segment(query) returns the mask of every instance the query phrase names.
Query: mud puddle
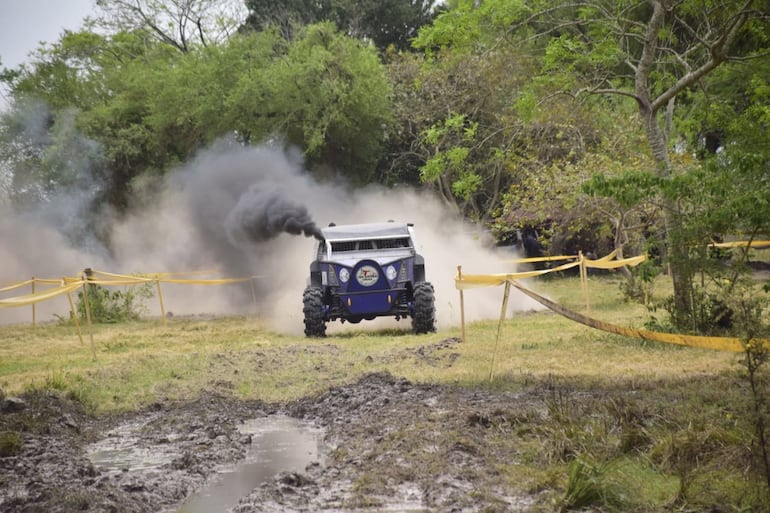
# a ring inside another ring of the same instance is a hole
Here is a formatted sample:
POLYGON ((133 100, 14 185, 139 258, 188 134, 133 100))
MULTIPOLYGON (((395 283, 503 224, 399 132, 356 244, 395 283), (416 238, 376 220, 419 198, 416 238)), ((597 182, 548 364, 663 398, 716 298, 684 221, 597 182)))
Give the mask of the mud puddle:
MULTIPOLYGON (((189 498, 177 512, 181 513, 223 513, 229 510, 256 487, 283 472, 302 473, 309 464, 323 464, 322 430, 281 413, 264 417, 246 420, 238 426, 239 433, 250 439, 250 445, 243 460, 237 463, 218 467, 203 489, 189 498)), ((102 473, 140 473, 157 470, 181 456, 174 448, 174 440, 184 438, 182 434, 165 435, 164 443, 146 446, 141 443, 141 434, 152 421, 151 418, 143 421, 127 423, 107 432, 105 438, 91 445, 87 451, 88 456, 96 469, 102 473)))
POLYGON ((322 445, 323 431, 285 415, 276 415, 268 417, 248 420, 238 429, 241 433, 251 436, 252 443, 245 459, 234 467, 218 469, 216 477, 204 490, 189 499, 178 513, 208 513, 225 512, 237 504, 240 498, 245 496, 261 484, 268 481, 281 472, 302 473, 308 465, 316 463, 323 464, 323 456, 322 445))
POLYGON ((142 443, 143 439, 142 433, 155 417, 128 422, 105 433, 105 437, 87 447, 86 453, 96 469, 106 474, 115 473, 145 471, 156 469, 170 462, 179 455, 173 443, 172 437, 168 437, 164 440, 168 444, 155 444, 147 446, 142 443))

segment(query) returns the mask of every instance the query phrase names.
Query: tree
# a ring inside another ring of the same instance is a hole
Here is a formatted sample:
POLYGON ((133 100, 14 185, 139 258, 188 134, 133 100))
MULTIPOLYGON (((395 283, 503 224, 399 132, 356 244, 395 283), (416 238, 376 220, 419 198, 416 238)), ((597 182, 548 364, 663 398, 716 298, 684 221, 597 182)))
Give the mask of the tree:
MULTIPOLYGON (((583 2, 555 2, 536 0, 509 2, 487 0, 483 2, 460 1, 457 8, 439 17, 432 28, 421 35, 421 44, 427 49, 441 49, 449 42, 456 48, 480 48, 482 52, 498 47, 518 52, 525 45, 534 51, 542 50, 542 69, 528 90, 537 98, 547 101, 557 98, 556 93, 568 94, 584 102, 589 95, 605 95, 633 99, 638 111, 637 120, 646 137, 648 151, 654 162, 655 174, 664 179, 671 179, 678 171, 672 163, 678 116, 677 102, 686 105, 692 92, 715 70, 727 63, 759 58, 767 52, 770 33, 770 4, 759 0, 728 1, 716 0, 708 2, 685 0, 677 2, 666 0, 591 0, 583 2)), ((683 237, 683 219, 678 207, 679 198, 663 196, 661 203, 677 308, 686 314, 692 311, 690 296, 693 274, 688 265, 687 245, 683 237)))
POLYGON ((325 0, 321 1, 307 0, 246 0, 249 14, 245 25, 258 31, 274 26, 288 39, 292 38, 297 27, 326 21, 334 23, 340 31, 351 37, 371 42, 378 48, 383 51, 391 45, 398 50, 406 50, 410 48, 410 40, 417 35, 419 28, 430 23, 437 11, 436 0, 325 0))
POLYGON ((340 173, 356 184, 366 184, 372 179, 385 135, 383 127, 391 122, 391 95, 386 75, 375 49, 340 33, 328 22, 305 27, 293 41, 283 43, 281 52, 268 65, 251 67, 239 76, 231 96, 227 99, 228 111, 232 113, 232 128, 248 140, 255 141, 274 136, 281 136, 286 143, 302 148, 309 166, 320 172, 340 173))
POLYGON ((241 0, 97 0, 97 5, 101 11, 100 15, 91 22, 111 33, 128 32, 141 32, 182 52, 187 52, 197 45, 207 46, 225 41, 235 33, 245 18, 246 13, 241 0))
POLYGON ((509 59, 500 53, 482 58, 476 55, 446 53, 432 61, 424 61, 417 57, 408 55, 392 56, 389 67, 397 105, 398 122, 389 138, 391 156, 379 171, 385 183, 423 184, 434 189, 447 204, 462 214, 477 221, 487 221, 511 180, 509 159, 522 136, 522 127, 511 108, 511 99, 520 90, 522 73, 528 63, 509 59))
POLYGON ((422 29, 414 45, 426 51, 427 59, 418 72, 405 68, 411 76, 396 93, 405 101, 398 107, 405 113, 401 133, 416 132, 416 141, 405 155, 420 168, 420 180, 439 191, 444 200, 468 217, 486 223, 503 216, 501 203, 507 190, 521 183, 541 169, 574 161, 598 141, 589 111, 559 100, 537 113, 529 84, 539 68, 537 55, 541 49, 525 41, 513 46, 498 39, 522 12, 519 3, 501 0, 490 0, 478 6, 469 2, 438 17, 433 25, 422 29), (417 163, 414 155, 419 155, 423 162, 417 163))
MULTIPOLYGON (((355 183, 368 183, 381 150, 385 127, 390 121, 390 93, 384 71, 375 49, 336 31, 330 24, 307 26, 295 40, 286 41, 274 30, 236 35, 224 43, 207 46, 199 45, 183 52, 140 31, 122 32, 109 36, 87 32, 67 33, 60 41, 40 53, 32 65, 13 76, 9 84, 19 107, 28 102, 39 107, 44 115, 40 133, 44 146, 25 143, 23 130, 5 130, 8 144, 0 149, 10 175, 20 179, 24 169, 38 169, 41 149, 53 141, 51 130, 65 113, 72 126, 100 149, 101 198, 120 212, 128 208, 138 178, 159 176, 193 156, 195 152, 223 136, 235 135, 247 143, 258 143, 271 138, 303 150, 309 167, 343 175, 355 183)), ((46 168, 51 174, 67 171, 62 165, 46 168)), ((46 183, 61 184, 66 179, 63 175, 46 183)), ((22 116, 13 121, 16 127, 25 127, 22 116)))
POLYGON ((411 48, 411 40, 416 37, 419 29, 431 22, 437 9, 435 0, 335 0, 334 20, 341 29, 353 37, 366 40, 371 40, 379 49, 384 50, 391 46, 399 50, 407 50, 411 48))
POLYGON ((92 104, 104 92, 101 88, 102 74, 105 68, 114 57, 106 48, 107 38, 101 35, 87 31, 64 31, 58 42, 45 46, 41 46, 33 55, 33 61, 14 70, 8 70, 2 79, 14 98, 31 97, 44 101, 52 108, 81 108, 92 104))
POLYGON ((141 79, 146 77, 137 64, 150 62, 154 58, 168 66, 169 58, 182 55, 166 46, 147 40, 138 34, 121 33, 111 37, 87 31, 65 32, 59 41, 38 51, 30 65, 21 67, 8 83, 13 96, 12 109, 3 117, 4 123, 23 128, 4 131, 3 147, 10 151, 1 155, 16 180, 31 178, 28 170, 36 169, 38 174, 44 171, 47 176, 33 178, 33 182, 43 183, 50 188, 62 187, 69 182, 68 174, 77 159, 66 158, 56 159, 57 149, 67 150, 66 140, 87 141, 88 152, 79 152, 83 161, 98 162, 99 166, 79 166, 94 173, 92 191, 99 191, 93 202, 108 202, 119 209, 125 208, 131 191, 130 183, 133 178, 157 161, 157 154, 149 151, 154 140, 149 130, 141 124, 146 108, 140 100, 147 97, 132 86, 145 87, 141 79), (57 136, 57 126, 68 128, 57 136), (47 155, 52 155, 50 166, 45 164, 47 155), (37 127, 33 133, 27 127, 37 127))
POLYGON ((12 95, 9 108, 0 118, 0 158, 14 185, 11 192, 12 200, 20 202, 39 201, 59 190, 90 182, 87 194, 95 201, 104 193, 109 174, 98 143, 84 134, 79 123, 79 110, 89 108, 106 97, 102 79, 103 65, 114 57, 100 52, 105 48, 105 37, 88 32, 65 32, 57 43, 38 49, 31 66, 23 65, 2 77, 12 95))
MULTIPOLYGON (((577 93, 608 94, 628 97, 636 102, 641 123, 659 176, 667 180, 675 172, 671 160, 671 138, 676 99, 683 96, 723 63, 760 57, 770 41, 770 6, 765 2, 751 0, 710 2, 705 10, 702 2, 653 0, 643 3, 632 1, 596 1, 583 3, 576 9, 572 3, 538 12, 526 20, 538 24, 539 31, 551 37, 546 53, 544 72, 556 74, 577 93)), ((687 247, 681 235, 683 221, 676 198, 663 198, 663 206, 676 310, 686 317, 693 309, 691 298, 692 271, 688 263, 687 247)))
POLYGON ((243 29, 251 29, 259 32, 271 29, 277 30, 284 39, 291 40, 299 27, 331 19, 331 0, 245 0, 248 13, 243 29))

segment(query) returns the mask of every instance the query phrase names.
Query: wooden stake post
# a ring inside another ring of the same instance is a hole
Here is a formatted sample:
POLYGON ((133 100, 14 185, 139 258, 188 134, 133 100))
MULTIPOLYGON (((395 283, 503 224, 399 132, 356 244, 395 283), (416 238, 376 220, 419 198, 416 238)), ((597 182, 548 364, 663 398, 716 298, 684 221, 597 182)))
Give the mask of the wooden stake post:
POLYGON ((489 380, 492 381, 495 362, 500 337, 502 328, 506 315, 507 310, 510 291, 511 282, 506 279, 505 284, 504 295, 498 327, 490 370, 489 380))
POLYGON ((89 334, 91 343, 93 360, 96 360, 95 346, 93 334, 92 322, 90 306, 89 301, 89 286, 88 282, 90 278, 91 274, 91 269, 86 269, 82 277, 83 285, 83 297, 86 314, 86 317, 89 328, 89 334))
MULTIPOLYGON (((460 301, 461 329, 461 341, 464 343, 466 340, 465 322, 464 307, 464 296, 463 289, 461 288, 459 289, 460 301)), ((458 276, 458 280, 462 282, 462 273, 461 266, 458 265, 457 268, 458 276)))

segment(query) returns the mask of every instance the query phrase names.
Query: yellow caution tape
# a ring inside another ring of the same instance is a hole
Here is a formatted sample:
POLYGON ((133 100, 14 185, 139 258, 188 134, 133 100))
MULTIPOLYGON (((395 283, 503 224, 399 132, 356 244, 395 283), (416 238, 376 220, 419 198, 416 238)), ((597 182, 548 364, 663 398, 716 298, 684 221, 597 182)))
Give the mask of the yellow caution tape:
MULTIPOLYGON (((616 255, 616 250, 604 257, 592 260, 583 258, 552 269, 515 273, 478 275, 474 274, 462 274, 455 277, 456 288, 460 290, 478 287, 498 286, 508 282, 525 294, 555 312, 567 318, 593 328, 607 332, 634 338, 693 347, 735 352, 743 352, 745 348, 743 342, 739 338, 696 336, 657 332, 641 329, 624 327, 589 317, 559 305, 519 284, 518 279, 530 277, 552 272, 562 271, 582 264, 586 267, 606 269, 610 269, 625 266, 634 266, 643 262, 647 259, 646 255, 617 260, 613 260, 616 255)), ((770 340, 762 342, 770 345, 770 340)))
POLYGON ((92 271, 92 275, 99 275, 109 277, 109 279, 103 280, 93 278, 88 280, 89 283, 101 285, 127 285, 153 282, 183 284, 213 285, 237 283, 248 281, 260 277, 256 276, 241 278, 201 279, 191 279, 169 278, 168 276, 183 274, 197 274, 196 272, 186 273, 155 273, 139 276, 124 275, 100 271, 92 271))
POLYGON ((480 275, 474 274, 464 274, 460 277, 455 278, 456 289, 461 290, 480 287, 497 286, 502 284, 509 280, 519 279, 537 276, 552 272, 562 271, 579 265, 579 262, 570 262, 551 269, 529 271, 514 273, 480 275))
POLYGON ((456 279, 456 289, 463 289, 486 286, 497 286, 510 279, 521 279, 543 275, 549 273, 562 271, 582 264, 586 267, 602 269, 613 269, 625 266, 635 266, 647 260, 647 256, 643 255, 619 260, 612 260, 618 254, 616 249, 604 257, 597 259, 587 259, 583 257, 550 257, 513 260, 505 262, 530 262, 571 258, 578 258, 577 261, 570 262, 554 268, 513 273, 485 275, 463 274, 461 280, 456 279))
POLYGON ((586 267, 603 269, 612 269, 625 266, 630 266, 632 267, 638 265, 647 260, 647 255, 640 255, 640 256, 628 258, 620 260, 608 260, 604 258, 596 260, 585 259, 584 264, 586 267))
POLYGON ((156 280, 149 278, 128 278, 126 279, 112 279, 106 280, 90 279, 86 280, 89 284, 109 286, 126 285, 134 285, 148 283, 154 283, 156 280))
POLYGON ((593 328, 607 332, 634 338, 693 347, 736 352, 743 352, 745 348, 741 340, 736 338, 696 336, 656 332, 642 329, 628 328, 595 319, 573 311, 555 303, 511 280, 512 285, 525 294, 555 312, 567 318, 593 328))
POLYGON ((716 243, 710 244, 710 246, 720 248, 743 247, 750 247, 756 249, 765 249, 770 248, 770 241, 766 240, 758 241, 738 241, 730 242, 716 243))
MULTIPOLYGON (((521 279, 544 275, 544 274, 563 271, 580 265, 582 261, 572 261, 550 269, 527 271, 512 273, 490 274, 467 274, 463 273, 461 278, 457 277, 455 279, 457 289, 461 290, 480 287, 498 286, 509 280, 521 279)), ((643 262, 647 259, 646 255, 628 258, 620 260, 612 260, 616 255, 616 250, 599 259, 592 260, 583 258, 582 262, 586 267, 606 269, 611 269, 626 266, 635 266, 643 262)))
POLYGON ((44 291, 24 295, 0 300, 0 307, 16 307, 30 305, 43 301, 48 300, 63 294, 69 293, 77 289, 82 285, 78 282, 74 283, 65 284, 59 287, 48 289, 44 291))
POLYGON ((34 282, 38 283, 47 284, 51 284, 56 285, 61 283, 63 278, 53 279, 46 279, 36 278, 35 277, 34 282))
POLYGON ((505 263, 531 263, 551 261, 564 260, 578 259, 580 257, 577 255, 561 255, 559 256, 533 257, 525 258, 521 258, 508 260, 504 260, 505 263))
POLYGON ((163 279, 157 280, 163 283, 192 284, 207 285, 229 284, 249 281, 253 278, 259 278, 255 276, 256 277, 240 278, 218 279, 201 279, 197 280, 183 279, 163 279))
POLYGON ((119 274, 93 270, 90 277, 88 277, 88 282, 93 282, 100 281, 94 278, 95 275, 105 276, 111 280, 125 281, 129 281, 134 280, 138 282, 155 281, 148 275, 129 275, 119 274))
MULTIPOLYGON (((578 260, 582 259, 586 263, 590 262, 597 263, 605 262, 614 259, 617 254, 617 249, 598 259, 588 259, 583 255, 563 255, 557 256, 535 257, 506 260, 503 262, 508 263, 531 263, 564 260, 578 260)), ((627 264, 620 264, 619 267, 627 264)))
POLYGON ((117 274, 103 271, 93 270, 91 274, 119 278, 126 278, 143 277, 155 279, 157 278, 175 276, 200 275, 213 274, 219 272, 215 270, 203 270, 179 272, 168 272, 152 273, 136 275, 129 275, 117 274))
POLYGON ((180 279, 167 277, 174 275, 181 275, 210 274, 210 271, 196 271, 184 273, 159 273, 141 276, 132 276, 99 271, 91 271, 91 280, 84 277, 65 277, 57 279, 32 279, 1 288, 0 292, 13 290, 17 288, 35 283, 59 284, 60 286, 29 294, 4 299, 0 299, 0 307, 17 307, 30 305, 50 299, 77 290, 85 283, 106 286, 131 285, 154 283, 193 284, 202 285, 216 285, 246 282, 264 277, 262 276, 253 276, 241 278, 201 279, 180 279), (104 279, 93 278, 97 275, 104 279))
POLYGON ((0 288, 0 292, 8 291, 28 285, 32 284, 35 280, 30 279, 23 282, 12 284, 2 288, 0 288))
POLYGON ((593 260, 593 261, 598 262, 605 262, 614 259, 617 255, 618 250, 614 249, 613 251, 601 258, 593 260))

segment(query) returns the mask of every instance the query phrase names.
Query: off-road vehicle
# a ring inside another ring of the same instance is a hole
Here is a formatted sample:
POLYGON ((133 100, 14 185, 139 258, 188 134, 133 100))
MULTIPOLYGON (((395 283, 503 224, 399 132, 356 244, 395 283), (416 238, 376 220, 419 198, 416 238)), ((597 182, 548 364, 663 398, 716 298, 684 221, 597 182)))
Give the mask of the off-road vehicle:
POLYGON ((397 320, 411 316, 413 332, 420 334, 435 331, 435 298, 432 284, 426 281, 424 259, 417 251, 412 223, 385 222, 369 224, 337 225, 332 224, 320 230, 321 234, 315 245, 314 259, 310 265, 310 278, 303 295, 305 334, 309 337, 324 337, 326 333, 326 322, 337 320, 354 323, 379 317, 393 317, 397 320))

